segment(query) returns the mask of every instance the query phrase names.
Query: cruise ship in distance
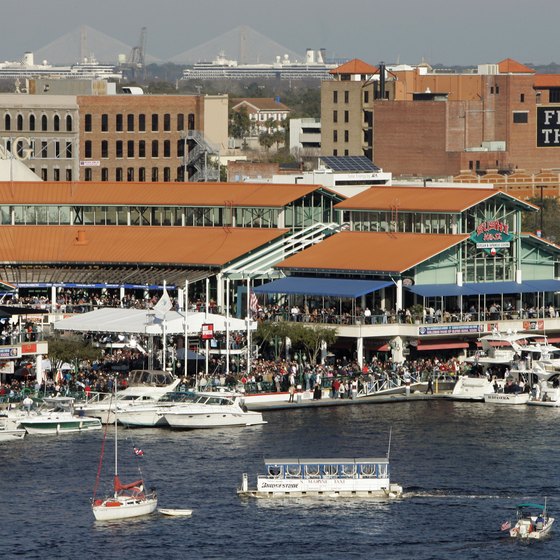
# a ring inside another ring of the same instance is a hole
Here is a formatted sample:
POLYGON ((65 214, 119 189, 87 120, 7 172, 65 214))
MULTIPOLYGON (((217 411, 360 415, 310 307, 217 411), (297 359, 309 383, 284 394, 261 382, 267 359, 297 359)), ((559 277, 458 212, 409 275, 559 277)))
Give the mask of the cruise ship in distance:
POLYGON ((70 66, 54 66, 44 61, 40 64, 35 64, 34 57, 32 52, 26 52, 20 61, 12 62, 6 61, 0 63, 0 79, 34 78, 47 77, 45 78, 84 79, 113 79, 118 80, 122 79, 122 72, 116 70, 114 66, 109 64, 101 64, 92 56, 70 66))
POLYGON ((328 72, 339 66, 340 62, 334 64, 326 63, 324 56, 324 49, 316 51, 307 48, 306 62, 299 62, 290 60, 288 55, 276 56, 276 62, 269 64, 240 64, 235 60, 226 59, 222 51, 213 62, 201 62, 194 64, 192 68, 184 70, 182 78, 186 80, 197 79, 202 80, 225 79, 281 79, 285 80, 294 79, 314 79, 325 80, 333 78, 328 72))

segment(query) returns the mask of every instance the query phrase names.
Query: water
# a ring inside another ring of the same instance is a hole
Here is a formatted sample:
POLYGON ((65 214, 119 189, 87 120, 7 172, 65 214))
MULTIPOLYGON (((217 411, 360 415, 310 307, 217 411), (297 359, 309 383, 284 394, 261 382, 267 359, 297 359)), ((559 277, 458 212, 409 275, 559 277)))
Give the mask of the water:
MULTIPOLYGON (((103 432, 57 436, 27 436, 24 441, 0 445, 0 548, 3 559, 95 559, 112 557, 142 559, 228 558, 233 559, 327 558, 436 559, 560 558, 556 541, 560 525, 554 527, 551 538, 541 542, 520 543, 499 532, 499 525, 508 518, 513 521, 515 504, 523 500, 540 501, 547 495, 551 511, 560 517, 560 492, 558 485, 560 450, 557 441, 558 409, 535 407, 495 407, 489 404, 430 401, 265 412, 266 425, 252 428, 186 432, 163 430, 120 430, 122 464, 141 465, 148 484, 157 486, 160 507, 194 509, 192 518, 173 518, 154 515, 134 520, 108 523, 94 522, 90 506, 103 432), (253 484, 258 473, 263 473, 263 457, 319 457, 384 455, 390 426, 393 431, 391 454, 392 480, 405 486, 405 499, 388 503, 334 498, 259 500, 241 500, 235 492, 245 471, 253 484), (134 457, 133 445, 143 448, 144 458, 134 457)), ((109 483, 112 450, 108 445, 104 487, 109 483)), ((135 473, 128 468, 121 474, 129 481, 135 473)))

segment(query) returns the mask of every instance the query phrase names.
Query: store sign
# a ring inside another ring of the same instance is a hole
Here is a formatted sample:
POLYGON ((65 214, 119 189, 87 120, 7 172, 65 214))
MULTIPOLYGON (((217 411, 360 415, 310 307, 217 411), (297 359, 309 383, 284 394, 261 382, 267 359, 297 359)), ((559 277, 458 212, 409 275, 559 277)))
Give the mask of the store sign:
POLYGON ((213 329, 213 324, 202 324, 202 328, 201 337, 204 340, 209 340, 214 338, 213 329))
POLYGON ((0 347, 0 359, 18 358, 22 355, 20 347, 9 347, 3 346, 5 347, 0 347))
POLYGON ((481 223, 471 235, 469 239, 476 244, 477 249, 482 249, 494 255, 497 249, 508 249, 514 236, 509 231, 509 225, 501 220, 492 220, 481 223))
POLYGON ((555 147, 560 146, 560 106, 543 106, 537 108, 537 147, 555 147))
POLYGON ((540 319, 542 320, 524 320, 523 323, 523 330, 544 330, 544 320, 540 319))
POLYGON ((422 336, 425 335, 436 335, 459 334, 468 334, 482 332, 482 326, 478 324, 474 324, 472 325, 445 325, 423 326, 418 328, 418 335, 422 336))

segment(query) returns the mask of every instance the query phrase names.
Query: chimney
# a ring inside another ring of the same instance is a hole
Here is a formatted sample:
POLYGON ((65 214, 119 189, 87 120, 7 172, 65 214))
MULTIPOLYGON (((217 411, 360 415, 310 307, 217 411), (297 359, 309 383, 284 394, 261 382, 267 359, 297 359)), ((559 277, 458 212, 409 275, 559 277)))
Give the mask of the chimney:
POLYGON ((380 99, 385 99, 386 83, 385 69, 385 65, 383 61, 381 61, 379 65, 379 69, 380 81, 379 95, 380 99))

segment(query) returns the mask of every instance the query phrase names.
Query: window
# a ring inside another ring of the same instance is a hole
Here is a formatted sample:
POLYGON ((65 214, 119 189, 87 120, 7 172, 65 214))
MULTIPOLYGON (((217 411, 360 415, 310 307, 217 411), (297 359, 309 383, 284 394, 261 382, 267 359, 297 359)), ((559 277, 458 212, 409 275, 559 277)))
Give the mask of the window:
POLYGON ((55 115, 53 121, 53 127, 55 132, 61 131, 60 130, 60 119, 59 115, 55 115))
POLYGON ((195 130, 195 115, 192 113, 191 112, 188 116, 188 120, 187 124, 188 130, 195 130))
POLYGON ((347 123, 349 122, 349 111, 345 110, 344 113, 344 122, 347 123))
POLYGON ((36 120, 35 115, 31 114, 29 117, 29 130, 31 131, 35 131, 36 124, 36 120))
POLYGON ((55 151, 55 158, 60 158, 60 151, 61 153, 60 146, 60 141, 55 141, 54 145, 55 151))
POLYGON ((47 168, 42 168, 41 171, 41 177, 43 181, 47 181, 48 179, 48 172, 47 168))
POLYGON ((139 141, 138 153, 138 157, 143 158, 147 157, 146 156, 146 143, 144 140, 140 140, 142 141, 139 141))
POLYGON ((152 157, 158 157, 158 151, 159 149, 158 142, 157 140, 153 140, 152 143, 152 157))
POLYGON ((92 156, 92 141, 88 140, 86 140, 85 143, 84 152, 85 158, 91 158, 92 156))
POLYGON ((513 112, 513 123, 517 124, 521 124, 528 123, 528 112, 513 112))
POLYGON ((85 132, 91 132, 92 130, 92 116, 91 114, 87 114, 85 115, 84 124, 84 128, 85 132))
POLYGON ((108 168, 104 167, 105 168, 101 168, 101 181, 105 181, 105 182, 109 180, 109 172, 108 168))
POLYGON ((122 158, 123 156, 123 141, 121 140, 117 140, 115 145, 116 149, 116 158, 122 158))
POLYGON ((115 179, 117 182, 121 182, 123 179, 123 171, 121 167, 115 169, 115 179))
POLYGON ((56 181, 60 181, 60 169, 58 168, 54 168, 53 171, 53 180, 56 181))
POLYGON ((344 156, 348 156, 349 154, 349 150, 345 149, 344 152, 344 156))
POLYGON ((183 139, 179 139, 177 142, 177 157, 184 157, 185 153, 185 142, 183 139))
POLYGON ((335 110, 333 112, 333 122, 336 123, 338 122, 338 112, 339 111, 335 110))
MULTIPOLYGON (((48 152, 48 145, 47 141, 41 141, 41 146, 40 157, 43 158, 47 158, 48 152)), ((86 152, 87 150, 87 141, 86 143, 86 152)), ((90 144, 90 153, 91 151, 91 142, 90 144)))
POLYGON ((349 92, 350 91, 346 90, 344 92, 344 103, 349 103, 349 92))
POLYGON ((169 140, 165 140, 164 143, 164 152, 163 156, 167 158, 171 157, 171 150, 170 146, 171 144, 169 140))
POLYGON ((17 129, 18 131, 22 131, 23 129, 23 115, 19 114, 17 116, 17 129))
POLYGON ((138 170, 138 178, 140 182, 145 182, 146 178, 146 174, 145 169, 144 167, 140 167, 138 170))
POLYGON ((338 151, 339 150, 335 149, 333 151, 333 156, 337 156, 338 155, 338 151))
POLYGON ((158 179, 159 173, 159 171, 157 167, 153 167, 155 168, 152 168, 152 182, 158 182, 159 178, 158 179))
POLYGON ((178 114, 177 115, 177 130, 179 131, 183 131, 184 129, 184 114, 180 113, 178 114))
POLYGON ((46 115, 42 115, 41 120, 41 130, 43 131, 47 131, 48 129, 48 119, 46 115))
POLYGON ((131 132, 134 131, 134 114, 128 114, 127 117, 127 131, 131 132))
POLYGON ((334 90, 333 93, 333 103, 338 103, 338 91, 334 90))
POLYGON ((71 132, 72 130, 72 117, 71 115, 67 115, 66 118, 66 130, 67 132, 71 132))
POLYGON ((151 121, 152 119, 152 126, 151 124, 152 131, 158 131, 159 125, 159 123, 158 114, 152 114, 151 121))
POLYGON ((133 140, 129 140, 127 143, 127 157, 130 158, 134 158, 134 142, 133 140))
POLYGON ((169 182, 171 179, 171 170, 169 167, 165 167, 164 170, 164 182, 169 182))
POLYGON ((127 181, 129 182, 133 182, 134 180, 134 169, 133 167, 129 167, 128 169, 127 167, 127 181))
POLYGON ((549 91, 549 102, 552 103, 556 103, 560 102, 560 88, 551 88, 549 91))
POLYGON ((104 160, 105 159, 109 157, 109 143, 107 140, 103 140, 101 143, 101 156, 104 160))
POLYGON ((8 114, 5 115, 5 120, 4 127, 6 131, 10 131, 11 129, 11 116, 8 114))
POLYGON ((139 114, 138 119, 138 130, 141 132, 145 132, 146 128, 146 118, 145 114, 139 114))
POLYGON ((164 114, 164 123, 163 125, 164 131, 170 131, 171 129, 171 116, 169 113, 165 113, 167 114, 164 114))
POLYGON ((335 130, 333 132, 333 141, 335 144, 338 140, 338 132, 339 131, 335 130))
POLYGON ((86 167, 84 171, 84 177, 85 181, 92 181, 92 170, 90 167, 86 167))
POLYGON ((66 160, 67 159, 72 159, 73 155, 72 144, 72 142, 66 142, 65 153, 66 160))
POLYGON ((364 103, 369 103, 369 91, 365 90, 364 93, 364 103))
POLYGON ((116 114, 115 123, 115 130, 118 132, 122 132, 123 130, 123 115, 121 114, 116 114))
POLYGON ((103 132, 107 132, 108 130, 108 114, 102 114, 101 117, 101 131, 103 132))
POLYGON ((525 102, 525 95, 526 94, 522 93, 520 95, 520 102, 523 103, 525 102))
POLYGON ((490 88, 490 94, 494 94, 494 88, 492 85, 490 88))
POLYGON ((344 142, 346 142, 346 144, 349 140, 349 132, 350 131, 346 130, 344 132, 344 142))
POLYGON ((499 87, 497 84, 495 87, 495 93, 498 94, 499 94, 499 87))
POLYGON ((71 168, 67 168, 65 171, 66 182, 67 181, 72 181, 72 170, 71 168))

